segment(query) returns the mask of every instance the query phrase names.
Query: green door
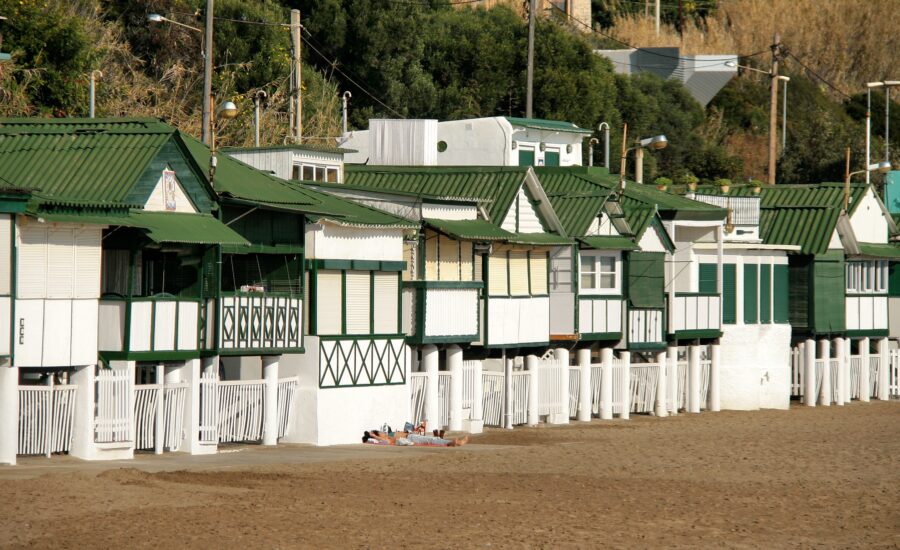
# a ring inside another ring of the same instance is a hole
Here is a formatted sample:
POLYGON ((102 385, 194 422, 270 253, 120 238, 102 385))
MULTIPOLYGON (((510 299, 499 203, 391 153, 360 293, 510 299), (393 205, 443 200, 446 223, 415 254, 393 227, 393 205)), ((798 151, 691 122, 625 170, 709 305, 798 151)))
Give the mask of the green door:
POLYGON ((701 294, 708 294, 713 295, 718 293, 717 282, 717 264, 711 263, 701 263, 699 266, 699 287, 698 289, 701 294))
POLYGON ((754 324, 758 323, 758 265, 754 264, 744 264, 744 271, 743 292, 744 296, 744 324, 754 324))
POLYGON ((627 263, 628 279, 628 295, 631 305, 635 307, 656 308, 661 308, 665 306, 664 282, 664 267, 665 257, 664 253, 650 252, 631 252, 628 257, 627 263))
POLYGON ((535 158, 535 153, 533 149, 519 149, 519 155, 518 160, 519 166, 533 166, 535 158))
POLYGON ((771 299, 772 301, 771 282, 772 266, 768 264, 760 264, 759 295, 759 319, 760 323, 771 323, 771 299))
POLYGON ((728 324, 736 324, 736 268, 735 264, 723 264, 723 290, 722 303, 723 323, 728 324))
POLYGON ((559 151, 546 151, 544 155, 544 166, 560 166, 560 155, 559 151))

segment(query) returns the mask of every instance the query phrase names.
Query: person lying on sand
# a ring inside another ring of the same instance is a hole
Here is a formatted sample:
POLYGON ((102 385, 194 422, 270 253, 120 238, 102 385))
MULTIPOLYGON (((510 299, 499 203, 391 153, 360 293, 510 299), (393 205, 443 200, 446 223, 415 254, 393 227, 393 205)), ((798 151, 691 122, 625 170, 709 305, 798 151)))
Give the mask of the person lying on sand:
POLYGON ((375 430, 370 431, 365 431, 362 440, 363 443, 383 445, 413 446, 417 445, 422 446, 442 446, 453 447, 462 446, 468 443, 469 439, 468 435, 462 438, 448 439, 432 436, 427 436, 406 432, 396 432, 393 437, 375 430))

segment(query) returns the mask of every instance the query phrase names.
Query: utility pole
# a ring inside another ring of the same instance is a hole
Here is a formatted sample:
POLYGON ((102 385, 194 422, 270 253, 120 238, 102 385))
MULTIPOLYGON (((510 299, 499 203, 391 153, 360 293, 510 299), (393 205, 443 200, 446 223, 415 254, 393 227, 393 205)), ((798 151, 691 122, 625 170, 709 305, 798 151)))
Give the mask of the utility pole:
POLYGON ((659 36, 660 32, 660 0, 655 0, 655 25, 656 35, 659 36))
POLYGON ((780 52, 781 46, 779 33, 775 33, 774 38, 774 42, 771 47, 772 51, 772 68, 770 74, 770 109, 769 132, 768 175, 768 184, 773 186, 776 182, 777 137, 776 133, 777 121, 778 77, 780 52))
POLYGON ((535 19, 536 5, 536 0, 530 0, 529 4, 528 37, 527 68, 526 87, 526 118, 532 118, 533 114, 533 84, 534 62, 535 19))
POLYGON ((205 35, 204 58, 204 82, 202 108, 202 140, 205 145, 211 145, 210 130, 211 121, 210 112, 213 101, 212 94, 213 48, 214 0, 206 0, 206 14, 205 35))
POLYGON ((300 10, 294 9, 291 12, 291 22, 290 26, 293 45, 293 69, 294 78, 293 87, 294 95, 293 102, 295 106, 293 110, 294 112, 293 129, 294 137, 297 143, 302 142, 302 73, 301 54, 302 50, 300 10))

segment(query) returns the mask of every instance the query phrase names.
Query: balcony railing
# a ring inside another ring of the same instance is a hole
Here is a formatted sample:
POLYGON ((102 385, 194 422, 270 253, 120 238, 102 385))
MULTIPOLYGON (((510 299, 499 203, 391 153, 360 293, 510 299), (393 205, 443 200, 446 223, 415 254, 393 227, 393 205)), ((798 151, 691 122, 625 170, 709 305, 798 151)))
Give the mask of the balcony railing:
POLYGON ((479 295, 482 282, 417 281, 405 283, 405 288, 412 289, 414 296, 408 307, 413 311, 412 340, 419 343, 457 342, 462 343, 470 343, 479 340, 479 295))
POLYGON ((883 295, 860 295, 846 296, 846 330, 851 331, 887 331, 889 327, 888 316, 888 296, 883 295))
POLYGON ((715 294, 685 293, 676 293, 674 300, 670 330, 677 335, 681 333, 690 333, 700 331, 719 331, 721 327, 721 299, 719 295, 715 294))
POLYGON ((665 310, 661 308, 657 309, 637 309, 633 308, 628 310, 628 341, 629 345, 636 344, 640 345, 651 344, 663 344, 666 342, 664 322, 665 314, 665 310))
POLYGON ((490 346, 543 345, 548 343, 550 339, 550 328, 549 323, 550 311, 549 296, 531 296, 513 297, 491 296, 487 300, 485 309, 486 325, 484 336, 485 345, 490 346))
POLYGON ((619 297, 588 297, 582 296, 579 300, 578 314, 579 322, 578 330, 581 335, 622 333, 623 313, 624 300, 619 297))
POLYGON ((197 352, 201 349, 205 312, 199 299, 178 297, 170 295, 159 295, 150 297, 105 297, 99 301, 98 330, 99 352, 119 352, 128 354, 177 353, 197 352))
POLYGON ((297 296, 249 292, 230 292, 223 294, 220 300, 220 318, 218 323, 220 351, 225 353, 251 351, 259 352, 297 350, 302 347, 302 328, 301 324, 302 300, 297 296))

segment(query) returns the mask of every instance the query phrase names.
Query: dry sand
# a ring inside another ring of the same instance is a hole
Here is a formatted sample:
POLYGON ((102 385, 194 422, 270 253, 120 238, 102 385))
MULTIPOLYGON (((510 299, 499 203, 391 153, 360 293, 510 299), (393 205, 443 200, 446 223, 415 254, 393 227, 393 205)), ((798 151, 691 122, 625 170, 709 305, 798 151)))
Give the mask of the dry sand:
MULTIPOLYGON (((638 416, 627 421, 487 432, 460 449, 377 449, 391 452, 376 460, 344 460, 324 463, 240 465, 216 471, 194 469, 153 473, 132 468, 54 473, 30 479, 0 480, 0 547, 36 547, 367 548, 426 547, 453 548, 666 547, 900 547, 900 403, 877 403, 785 411, 704 413, 664 419, 638 416)), ((360 457, 373 450, 359 448, 360 457)))

